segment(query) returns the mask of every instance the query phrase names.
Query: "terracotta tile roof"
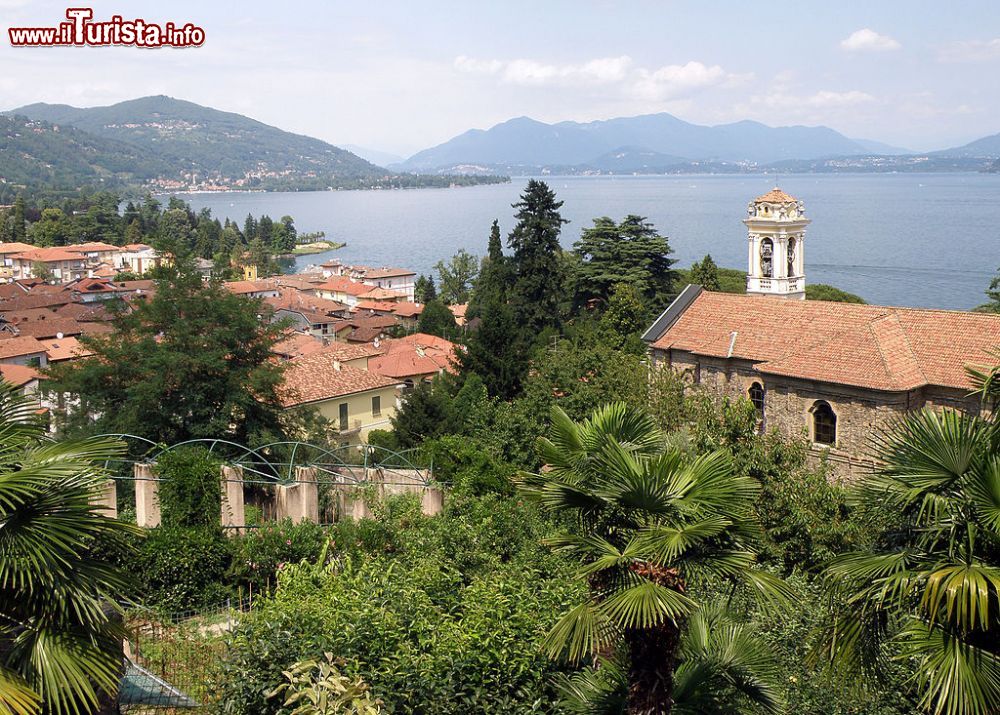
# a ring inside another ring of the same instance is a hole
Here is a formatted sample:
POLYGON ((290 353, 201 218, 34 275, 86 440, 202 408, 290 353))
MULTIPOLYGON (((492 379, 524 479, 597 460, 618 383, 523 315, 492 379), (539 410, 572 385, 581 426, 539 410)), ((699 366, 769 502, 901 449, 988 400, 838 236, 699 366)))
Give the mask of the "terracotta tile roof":
POLYGON ((243 295, 260 292, 273 291, 277 291, 277 286, 270 281, 265 280, 249 281, 232 281, 224 283, 225 288, 234 293, 239 295, 243 295))
POLYGON ((0 255, 4 255, 14 253, 20 253, 33 250, 37 247, 21 242, 0 242, 0 255))
POLYGON ((83 347, 77 337, 65 337, 61 339, 52 339, 40 341, 45 348, 50 362, 58 362, 83 357, 87 357, 93 355, 91 351, 83 347))
POLYGON ((50 262, 72 261, 82 263, 84 260, 80 253, 72 251, 59 247, 52 247, 50 248, 36 248, 12 255, 13 259, 25 260, 33 262, 41 262, 45 263, 50 262))
POLYGON ((396 303, 389 301, 362 300, 355 306, 357 310, 363 310, 384 313, 393 313, 396 308, 396 303))
POLYGON ((448 306, 450 311, 451 311, 457 320, 464 320, 466 316, 468 308, 468 304, 453 304, 448 306))
POLYGON ((281 288, 278 296, 264 298, 266 302, 277 310, 283 308, 296 310, 307 309, 328 314, 341 313, 348 310, 348 306, 341 303, 292 289, 281 288))
POLYGON ((121 247, 102 242, 87 242, 85 243, 68 245, 63 248, 68 251, 81 253, 94 252, 99 252, 122 251, 121 247))
POLYGON ((284 358, 289 359, 318 352, 324 350, 324 345, 321 339, 301 333, 293 332, 284 339, 276 343, 272 348, 272 352, 284 358))
POLYGON ((0 339, 0 359, 4 359, 29 355, 46 352, 45 346, 35 337, 25 336, 17 336, 0 339))
POLYGON ((12 283, 4 283, 0 284, 0 300, 5 300, 16 297, 27 295, 27 289, 18 283, 14 282, 12 283))
POLYGON ((659 336, 647 336, 654 348, 679 350, 719 358, 731 357, 751 361, 758 372, 888 391, 906 391, 926 385, 970 389, 964 366, 990 362, 986 352, 1000 345, 1000 315, 813 301, 803 301, 702 291, 659 336))
MULTIPOLYGON (((65 336, 79 335, 86 331, 83 324, 73 319, 56 316, 52 319, 27 321, 18 324, 17 329, 20 336, 31 336, 35 338, 55 338, 60 335, 65 336)), ((96 324, 90 323, 93 328, 96 324)))
POLYGON ((383 301, 393 301, 398 299, 405 298, 405 294, 398 291, 376 287, 370 289, 365 293, 358 295, 360 299, 364 300, 383 301))
POLYGON ((408 318, 417 317, 423 312, 423 305, 414 302, 404 301, 399 301, 395 303, 393 313, 399 317, 408 318))
POLYGON ((365 268, 365 279, 374 279, 396 277, 414 276, 417 274, 409 269, 386 267, 380 268, 365 268))
POLYGON ((441 371, 455 371, 454 357, 455 345, 449 341, 423 334, 416 334, 400 339, 391 339, 383 341, 380 346, 385 353, 368 361, 369 370, 397 379, 416 378, 435 374, 441 371))
POLYGON ((349 342, 363 343, 368 343, 383 336, 384 332, 384 328, 378 327, 360 327, 355 329, 345 337, 349 342))
POLYGON ((27 366, 12 364, 0 364, 0 376, 7 382, 17 387, 21 387, 34 380, 41 379, 43 376, 39 371, 31 367, 27 366))
POLYGON ((37 308, 62 306, 72 302, 72 295, 68 292, 46 292, 36 293, 34 289, 30 293, 23 294, 0 302, 0 312, 20 311, 37 308))
POLYGON ((94 304, 70 303, 60 307, 55 310, 55 314, 64 317, 74 319, 81 322, 104 322, 111 321, 113 317, 110 311, 102 304, 94 304))
POLYGON ((16 325, 24 322, 31 321, 53 319, 60 317, 71 317, 69 316, 61 316, 55 310, 48 308, 35 308, 16 311, 12 311, 4 310, 2 305, 0 305, 0 316, 6 321, 16 325))
POLYGON ((798 199, 791 196, 777 187, 754 199, 754 202, 783 203, 797 203, 798 199))
POLYGON ((325 282, 317 286, 317 290, 323 291, 344 293, 348 295, 359 296, 369 292, 372 287, 361 283, 355 282, 344 276, 334 276, 325 282))
POLYGON ((334 353, 325 351, 296 358, 288 362, 284 376, 284 383, 279 393, 283 406, 287 407, 323 401, 348 395, 397 386, 399 381, 372 372, 344 365, 334 353))

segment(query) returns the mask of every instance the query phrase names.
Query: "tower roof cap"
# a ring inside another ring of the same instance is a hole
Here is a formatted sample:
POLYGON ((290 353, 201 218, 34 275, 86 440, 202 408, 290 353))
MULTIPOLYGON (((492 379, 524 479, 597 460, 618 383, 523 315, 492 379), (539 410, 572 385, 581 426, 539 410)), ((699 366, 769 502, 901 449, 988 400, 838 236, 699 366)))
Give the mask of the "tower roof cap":
POLYGON ((781 203, 797 203, 798 199, 789 195, 778 187, 774 187, 772 190, 754 199, 754 202, 781 203))

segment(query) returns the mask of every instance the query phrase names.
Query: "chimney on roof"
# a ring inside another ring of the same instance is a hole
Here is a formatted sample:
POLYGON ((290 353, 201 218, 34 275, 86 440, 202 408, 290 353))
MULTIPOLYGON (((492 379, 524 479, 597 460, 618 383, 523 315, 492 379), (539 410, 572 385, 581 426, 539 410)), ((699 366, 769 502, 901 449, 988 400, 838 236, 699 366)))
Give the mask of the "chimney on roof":
POLYGON ((57 332, 56 335, 56 339, 60 339, 59 340, 63 339, 64 335, 62 332, 57 332))
POLYGON ((339 371, 341 371, 341 363, 339 359, 334 359, 333 362, 333 366, 334 370, 339 371))

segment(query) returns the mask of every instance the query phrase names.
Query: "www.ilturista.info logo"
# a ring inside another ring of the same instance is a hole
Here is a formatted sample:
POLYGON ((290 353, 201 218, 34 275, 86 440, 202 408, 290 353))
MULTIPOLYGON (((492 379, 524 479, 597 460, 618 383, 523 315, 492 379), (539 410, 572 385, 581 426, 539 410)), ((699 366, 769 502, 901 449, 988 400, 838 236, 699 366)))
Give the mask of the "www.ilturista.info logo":
POLYGON ((67 8, 66 13, 67 22, 61 22, 55 27, 24 27, 7 29, 11 44, 16 47, 61 46, 130 46, 148 48, 172 47, 176 48, 199 47, 205 42, 205 30, 190 23, 181 26, 169 21, 162 25, 148 22, 140 18, 125 20, 116 14, 108 21, 94 23, 92 8, 67 8))

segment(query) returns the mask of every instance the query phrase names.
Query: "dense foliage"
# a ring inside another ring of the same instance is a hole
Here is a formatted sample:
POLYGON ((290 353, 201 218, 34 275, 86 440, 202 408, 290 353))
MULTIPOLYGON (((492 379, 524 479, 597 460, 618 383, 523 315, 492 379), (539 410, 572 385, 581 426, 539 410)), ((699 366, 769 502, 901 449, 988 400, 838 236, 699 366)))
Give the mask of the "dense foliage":
POLYGON ((116 315, 113 333, 81 337, 81 341, 94 355, 57 365, 51 371, 51 390, 77 395, 81 404, 72 406, 62 417, 66 429, 138 435, 152 441, 172 444, 193 438, 226 438, 242 444, 258 444, 282 433, 283 412, 277 392, 281 379, 281 368, 271 360, 271 347, 282 335, 282 325, 260 318, 264 312, 262 301, 236 295, 214 281, 206 281, 189 266, 181 262, 165 270, 151 297, 136 302, 132 310, 116 315))
POLYGON ((57 714, 95 711, 117 691, 122 655, 121 601, 131 596, 132 587, 124 569, 117 568, 95 548, 100 542, 106 550, 127 553, 127 542, 134 528, 110 518, 92 501, 107 477, 101 464, 120 455, 122 444, 103 438, 71 442, 51 441, 33 403, 8 384, 0 382, 0 711, 22 715, 44 712, 57 714))
POLYGON ((390 713, 469 713, 553 712, 556 699, 551 677, 558 669, 540 651, 539 645, 556 614, 577 592, 564 563, 544 551, 538 542, 548 529, 537 514, 509 498, 487 496, 449 499, 445 515, 433 518, 419 516, 414 503, 396 499, 383 506, 376 521, 340 524, 331 531, 329 548, 320 559, 282 569, 276 594, 242 622, 232 638, 230 655, 222 674, 222 700, 230 713, 269 713, 278 709, 266 694, 282 681, 282 670, 299 660, 329 651, 343 661, 342 673, 363 678, 390 713))

